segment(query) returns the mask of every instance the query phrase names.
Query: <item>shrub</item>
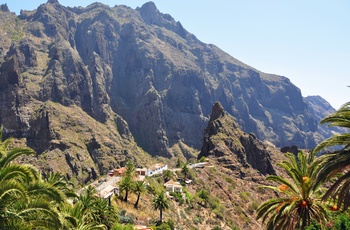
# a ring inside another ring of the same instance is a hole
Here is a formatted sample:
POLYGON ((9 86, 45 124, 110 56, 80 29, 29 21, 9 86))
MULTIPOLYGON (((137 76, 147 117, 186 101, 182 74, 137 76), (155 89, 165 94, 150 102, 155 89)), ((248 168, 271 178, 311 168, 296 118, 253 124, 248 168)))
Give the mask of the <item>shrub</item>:
POLYGON ((113 230, 134 230, 134 228, 132 224, 122 225, 124 224, 117 223, 110 229, 113 230))
POLYGON ((337 217, 334 223, 334 229, 338 230, 345 229, 350 229, 350 216, 345 213, 343 214, 342 214, 338 216, 337 217))
POLYGON ((237 214, 242 214, 243 211, 241 207, 237 205, 236 206, 235 204, 234 209, 237 214))
POLYGON ((236 225, 236 224, 233 220, 229 219, 227 223, 229 227, 233 230, 239 230, 239 229, 236 225))
POLYGON ((248 210, 251 214, 252 213, 259 207, 259 204, 256 202, 254 200, 248 208, 248 210))
POLYGON ((207 160, 205 156, 202 156, 199 160, 199 162, 206 162, 206 160, 207 160))
POLYGON ((182 193, 178 192, 170 192, 169 194, 174 197, 175 201, 177 201, 181 206, 184 202, 184 201, 182 193))
POLYGON ((193 202, 194 198, 193 198, 192 194, 187 191, 184 191, 186 198, 186 203, 191 207, 193 207, 193 202))
POLYGON ((171 230, 174 230, 175 228, 175 224, 172 218, 169 218, 166 223, 167 223, 171 230))
POLYGON ((222 228, 218 226, 216 226, 211 229, 213 230, 222 230, 222 228))
POLYGON ((219 207, 220 205, 221 207, 221 204, 217 198, 215 197, 210 196, 208 201, 209 205, 211 208, 213 210, 219 207))
POLYGON ((239 195, 243 202, 248 202, 249 201, 250 193, 248 192, 240 192, 240 194, 239 195))
POLYGON ((154 229, 157 230, 172 230, 170 226, 169 227, 168 223, 165 222, 161 224, 160 225, 155 227, 154 229))
POLYGON ((127 214, 126 210, 123 209, 118 211, 118 215, 119 217, 120 223, 127 224, 134 224, 134 217, 132 213, 127 214))

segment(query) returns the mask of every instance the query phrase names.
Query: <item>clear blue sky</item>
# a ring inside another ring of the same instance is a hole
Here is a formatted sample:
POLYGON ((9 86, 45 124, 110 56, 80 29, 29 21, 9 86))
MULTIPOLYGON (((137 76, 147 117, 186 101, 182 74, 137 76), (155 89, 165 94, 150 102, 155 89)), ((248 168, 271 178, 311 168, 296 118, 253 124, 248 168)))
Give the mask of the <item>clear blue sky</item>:
MULTIPOLYGON (((203 42, 215 44, 232 56, 255 68, 268 73, 272 73, 288 77, 296 86, 300 88, 303 96, 314 95, 319 95, 326 99, 336 109, 346 102, 350 101, 350 88, 346 87, 350 82, 350 1, 346 0, 331 1, 327 0, 287 0, 283 1, 271 0, 218 0, 214 1, 204 0, 200 1, 184 0, 153 0, 160 11, 172 15, 176 21, 180 21, 185 28, 203 42)), ((11 11, 19 13, 20 9, 34 10, 46 0, 0 0, 1 4, 7 3, 11 11)), ((101 0, 100 2, 113 6, 122 4, 135 8, 144 4, 147 0, 101 0)), ((59 0, 63 6, 85 6, 98 0, 59 0)))

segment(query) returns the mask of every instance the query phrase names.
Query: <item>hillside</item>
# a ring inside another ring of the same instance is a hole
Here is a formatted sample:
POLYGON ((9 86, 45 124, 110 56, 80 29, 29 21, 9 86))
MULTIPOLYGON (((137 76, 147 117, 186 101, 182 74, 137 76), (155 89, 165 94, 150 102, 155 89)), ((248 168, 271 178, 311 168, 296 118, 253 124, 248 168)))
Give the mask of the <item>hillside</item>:
POLYGON ((241 129, 259 139, 270 142, 277 146, 296 145, 300 148, 312 148, 320 140, 331 135, 330 131, 318 126, 320 117, 314 115, 316 104, 312 103, 307 104, 299 89, 285 77, 263 73, 237 60, 215 46, 203 43, 169 15, 160 12, 152 1, 135 10, 122 5, 111 7, 96 2, 87 7, 64 7, 55 0, 51 0, 32 11, 22 11, 18 17, 3 4, 0 11, 0 123, 4 129, 4 137, 14 136, 36 150, 39 155, 30 160, 45 171, 60 171, 80 182, 84 182, 105 174, 110 169, 124 164, 126 159, 133 159, 141 166, 150 164, 152 155, 166 159, 177 157, 195 158, 202 147, 203 132, 209 120, 213 103, 219 101, 227 113, 233 116, 241 129))
MULTIPOLYGON (((260 187, 269 183, 265 179, 266 175, 284 175, 280 168, 276 167, 276 163, 286 159, 283 154, 267 143, 262 142, 253 136, 242 131, 235 122, 233 117, 225 112, 219 102, 214 104, 210 120, 206 128, 206 132, 202 150, 199 157, 204 157, 209 164, 204 167, 189 167, 190 172, 186 179, 192 179, 191 183, 183 183, 183 193, 179 196, 172 195, 169 209, 164 211, 164 221, 173 220, 177 229, 201 229, 210 230, 216 227, 226 230, 237 229, 263 229, 261 222, 255 220, 256 215, 255 210, 262 202, 276 195, 271 191, 260 187), (230 140, 238 140, 234 144, 230 140)), ((132 215, 135 224, 148 226, 158 219, 159 212, 151 208, 152 194, 146 193, 141 196, 140 208, 136 209, 132 206, 136 199, 136 195, 132 194, 127 204, 118 199, 114 199, 117 203, 117 207, 126 211, 128 215, 132 215)), ((155 184, 163 188, 165 177, 161 174, 146 179, 152 188, 155 184)), ((178 178, 184 178, 181 170, 174 170, 178 178)), ((175 162, 169 164, 169 168, 175 168, 175 162)))

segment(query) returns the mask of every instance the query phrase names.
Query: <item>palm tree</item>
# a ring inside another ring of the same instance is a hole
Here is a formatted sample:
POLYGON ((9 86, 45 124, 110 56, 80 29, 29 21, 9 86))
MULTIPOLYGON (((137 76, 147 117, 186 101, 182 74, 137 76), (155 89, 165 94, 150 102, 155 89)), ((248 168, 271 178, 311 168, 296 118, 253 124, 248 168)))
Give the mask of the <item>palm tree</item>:
POLYGON ((42 182, 36 169, 30 165, 24 165, 14 164, 13 161, 20 156, 27 155, 31 155, 35 154, 33 149, 20 147, 14 148, 10 148, 13 140, 12 137, 2 142, 2 128, 0 131, 0 226, 6 229, 14 229, 18 228, 25 229, 30 229, 34 227, 48 229, 57 229, 62 225, 60 218, 59 213, 54 203, 63 203, 63 197, 48 185, 42 182))
POLYGON ((135 172, 136 168, 132 162, 131 160, 127 161, 125 168, 126 168, 126 172, 124 174, 122 178, 119 182, 119 188, 120 192, 126 191, 125 192, 125 196, 123 200, 126 202, 127 202, 129 192, 133 190, 134 184, 134 179, 136 175, 135 172))
POLYGON ((162 223, 163 211, 169 208, 170 202, 166 195, 165 191, 163 190, 155 195, 152 200, 152 206, 155 210, 159 210, 160 212, 160 223, 162 223))
POLYGON ((170 181, 168 180, 174 179, 175 175, 174 177, 174 172, 170 170, 165 170, 162 172, 162 176, 165 182, 170 181))
POLYGON ((136 174, 135 175, 136 168, 132 161, 130 160, 128 160, 125 166, 126 170, 125 174, 124 175, 124 176, 128 176, 129 177, 134 178, 136 174))
POLYGON ((139 198, 140 200, 140 195, 146 192, 145 183, 144 181, 136 181, 133 188, 133 191, 136 195, 137 193, 137 199, 134 205, 135 208, 138 208, 139 198))
POLYGON ((65 212, 68 225, 80 230, 81 229, 110 229, 113 225, 118 219, 117 214, 113 206, 109 205, 108 200, 96 197, 95 194, 95 190, 91 185, 75 200, 74 206, 65 206, 65 212))
POLYGON ((313 220, 323 224, 328 218, 326 208, 321 202, 320 183, 315 183, 315 177, 317 173, 317 165, 313 164, 314 158, 313 154, 306 155, 299 151, 297 158, 293 154, 289 153, 286 154, 288 160, 284 161, 278 165, 282 167, 289 176, 290 180, 275 175, 269 176, 265 179, 279 183, 279 186, 262 186, 265 188, 272 189, 280 195, 276 198, 273 198, 263 203, 257 210, 257 219, 261 218, 264 223, 268 218, 267 229, 305 229, 313 220))
POLYGON ((49 172, 47 176, 44 179, 47 183, 52 185, 54 187, 61 191, 67 198, 76 198, 77 196, 77 194, 73 191, 73 187, 74 187, 73 183, 65 178, 61 173, 57 173, 49 172))
MULTIPOLYGON (((338 208, 342 207, 345 211, 349 207, 350 203, 350 136, 350 132, 339 134, 337 134, 325 140, 316 146, 313 152, 316 153, 329 149, 329 146, 339 150, 335 150, 330 153, 323 154, 318 160, 317 162, 320 166, 319 172, 317 178, 317 182, 320 183, 330 179, 335 178, 335 180, 323 197, 323 201, 331 197, 335 199, 338 208)), ((325 124, 328 123, 328 126, 337 126, 346 129, 350 129, 350 101, 342 106, 339 110, 321 120, 321 124, 325 124)))
POLYGON ((64 212, 66 222, 65 223, 64 229, 79 230, 106 230, 107 228, 105 225, 92 220, 90 215, 84 209, 83 203, 77 202, 74 206, 67 204, 62 210, 63 214, 64 212))
POLYGON ((95 197, 96 200, 95 201, 93 213, 94 213, 94 219, 97 223, 104 224, 109 230, 114 224, 114 223, 118 221, 118 215, 114 207, 115 206, 110 205, 108 199, 96 198, 95 197))
POLYGON ((183 174, 185 181, 190 172, 189 170, 188 163, 185 163, 181 168, 181 173, 183 174))
POLYGON ((121 192, 125 191, 125 195, 123 201, 126 202, 127 202, 128 198, 128 195, 131 190, 132 192, 133 186, 134 188, 134 183, 133 179, 129 176, 123 176, 123 177, 119 183, 119 188, 120 192, 121 192))

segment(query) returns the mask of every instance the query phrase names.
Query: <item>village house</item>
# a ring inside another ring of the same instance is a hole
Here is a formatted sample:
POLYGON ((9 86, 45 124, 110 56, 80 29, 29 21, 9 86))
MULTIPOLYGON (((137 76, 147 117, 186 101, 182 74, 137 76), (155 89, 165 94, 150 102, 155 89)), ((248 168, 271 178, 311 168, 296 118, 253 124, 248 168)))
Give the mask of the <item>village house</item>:
POLYGON ((106 199, 112 196, 113 195, 117 195, 119 192, 117 187, 110 185, 108 185, 96 194, 98 197, 106 199))
POLYGON ((171 192, 182 192, 182 185, 178 182, 176 182, 172 180, 169 181, 164 184, 164 186, 166 189, 166 191, 171 192))
POLYGON ((110 176, 123 176, 124 174, 124 173, 128 170, 124 167, 116 169, 113 170, 110 170, 108 174, 110 176))
POLYGON ((147 168, 137 168, 136 170, 136 174, 141 176, 145 176, 147 172, 147 168))
POLYGON ((161 173, 165 170, 169 169, 168 168, 167 164, 163 164, 157 163, 159 164, 152 165, 148 170, 147 168, 146 175, 147 176, 152 176, 156 174, 161 173))
POLYGON ((187 165, 191 168, 203 168, 209 166, 209 162, 199 162, 201 163, 198 163, 187 165))

